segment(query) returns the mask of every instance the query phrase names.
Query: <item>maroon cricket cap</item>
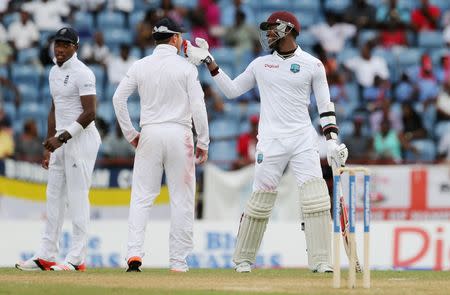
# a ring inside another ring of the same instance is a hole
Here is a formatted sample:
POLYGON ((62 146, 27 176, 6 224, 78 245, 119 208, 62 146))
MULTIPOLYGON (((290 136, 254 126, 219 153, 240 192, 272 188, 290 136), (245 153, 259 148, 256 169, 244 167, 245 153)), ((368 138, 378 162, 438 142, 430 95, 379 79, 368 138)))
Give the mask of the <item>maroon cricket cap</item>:
POLYGON ((283 21, 292 24, 293 28, 295 29, 297 33, 299 33, 301 28, 300 24, 297 19, 292 13, 285 11, 277 11, 273 13, 272 13, 267 20, 267 21, 261 23, 260 25, 260 29, 265 31, 268 30, 271 25, 273 25, 277 24, 281 21, 283 21))

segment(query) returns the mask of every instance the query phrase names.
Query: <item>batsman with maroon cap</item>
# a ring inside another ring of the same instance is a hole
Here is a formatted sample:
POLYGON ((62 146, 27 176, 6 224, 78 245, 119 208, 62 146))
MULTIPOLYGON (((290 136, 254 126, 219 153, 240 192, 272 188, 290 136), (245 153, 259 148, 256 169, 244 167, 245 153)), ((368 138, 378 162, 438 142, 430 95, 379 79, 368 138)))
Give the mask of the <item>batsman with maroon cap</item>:
POLYGON ((339 144, 334 105, 331 101, 324 67, 321 61, 302 50, 295 40, 300 31, 300 24, 294 15, 285 11, 278 11, 270 15, 267 21, 260 23, 260 42, 266 50, 270 50, 271 54, 260 57, 251 62, 243 73, 233 80, 221 70, 208 50, 209 46, 205 40, 197 38, 195 47, 188 42, 185 45, 185 53, 191 63, 198 65, 205 63, 218 87, 230 99, 237 97, 257 86, 260 93, 261 102, 260 119, 255 159, 255 173, 252 194, 241 218, 233 259, 237 272, 250 272, 260 245, 277 196, 277 188, 284 170, 289 163, 295 176, 300 193, 300 211, 304 219, 309 268, 315 272, 332 272, 331 259, 331 236, 330 199, 327 187, 322 175, 315 131, 308 112, 311 90, 316 98, 322 128, 328 144, 327 161, 333 167, 344 166, 348 155, 348 150, 344 144, 339 144))

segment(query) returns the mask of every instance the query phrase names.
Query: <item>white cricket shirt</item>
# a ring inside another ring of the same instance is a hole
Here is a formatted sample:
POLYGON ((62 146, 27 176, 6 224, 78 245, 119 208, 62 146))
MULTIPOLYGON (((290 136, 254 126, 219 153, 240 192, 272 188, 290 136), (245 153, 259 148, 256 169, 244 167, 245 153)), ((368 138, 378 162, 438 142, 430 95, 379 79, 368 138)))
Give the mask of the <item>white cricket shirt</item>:
POLYGON ((315 93, 319 114, 328 111, 330 96, 324 67, 320 60, 305 52, 298 47, 293 57, 282 59, 277 53, 260 57, 251 62, 245 71, 232 81, 223 71, 219 70, 219 74, 213 77, 221 91, 230 99, 241 95, 257 85, 260 93, 261 105, 260 119, 258 131, 258 139, 277 138, 289 137, 301 134, 303 129, 312 125, 308 111, 311 91, 315 93))
MULTIPOLYGON (((53 66, 49 74, 49 80, 50 90, 55 107, 56 128, 57 132, 64 130, 77 120, 80 115, 83 111, 80 96, 91 95, 96 95, 96 85, 95 76, 89 68, 77 58, 77 54, 76 53, 60 67, 57 65, 53 66)), ((92 123, 88 126, 95 126, 92 123)))
POLYGON ((137 87, 140 98, 140 126, 172 122, 181 124, 192 128, 192 118, 198 135, 197 144, 201 149, 208 149, 209 141, 209 135, 206 109, 204 101, 204 94, 199 81, 197 68, 182 57, 177 54, 177 49, 172 45, 162 44, 157 46, 151 55, 137 61, 132 65, 127 74, 120 83, 113 97, 113 103, 117 118, 126 139, 131 142, 138 134, 131 122, 127 106, 127 99, 137 87))

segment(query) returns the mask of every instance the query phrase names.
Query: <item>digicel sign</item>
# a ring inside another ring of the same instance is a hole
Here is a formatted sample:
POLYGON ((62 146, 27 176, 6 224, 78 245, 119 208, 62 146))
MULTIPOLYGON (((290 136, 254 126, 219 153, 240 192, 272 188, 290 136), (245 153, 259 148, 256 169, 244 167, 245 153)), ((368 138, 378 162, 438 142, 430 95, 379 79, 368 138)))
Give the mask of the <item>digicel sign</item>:
POLYGON ((434 270, 443 270, 445 264, 450 264, 450 237, 449 233, 445 233, 445 228, 441 226, 437 226, 430 229, 425 227, 415 226, 399 226, 394 227, 393 238, 393 268, 431 268, 434 270), (425 265, 428 267, 423 267, 425 265))

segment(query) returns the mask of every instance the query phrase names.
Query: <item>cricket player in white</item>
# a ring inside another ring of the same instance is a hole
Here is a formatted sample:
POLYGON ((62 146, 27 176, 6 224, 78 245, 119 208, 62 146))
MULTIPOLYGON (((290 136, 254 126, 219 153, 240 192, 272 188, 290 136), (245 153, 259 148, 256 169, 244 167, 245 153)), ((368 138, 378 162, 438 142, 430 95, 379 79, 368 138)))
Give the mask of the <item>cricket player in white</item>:
POLYGON ((23 270, 53 270, 84 271, 88 237, 88 225, 90 214, 90 208, 88 196, 93 170, 101 140, 94 122, 96 110, 96 92, 95 77, 92 71, 78 59, 76 54, 79 40, 77 32, 70 28, 62 28, 55 34, 54 41, 55 64, 50 71, 49 76, 50 91, 53 99, 48 118, 48 127, 47 138, 43 143, 46 150, 42 164, 44 168, 49 170, 47 189, 47 218, 44 232, 40 248, 34 257, 24 262, 16 264, 17 268, 23 270), (73 228, 72 244, 63 264, 55 264, 58 253, 60 236, 65 214, 66 203, 71 216, 73 228))
POLYGON ((257 85, 261 99, 260 121, 259 125, 253 191, 241 218, 233 260, 236 264, 236 272, 250 272, 262 240, 265 229, 277 196, 276 190, 283 172, 288 164, 293 170, 300 192, 300 211, 304 219, 309 268, 315 272, 332 272, 331 255, 331 236, 330 199, 325 181, 322 176, 315 130, 312 125, 308 111, 311 89, 316 97, 322 127, 328 143, 328 163, 337 166, 343 166, 348 156, 346 145, 337 143, 338 129, 336 123, 334 105, 331 101, 324 68, 320 60, 303 51, 297 44, 295 40, 300 31, 300 25, 295 16, 288 12, 281 11, 272 13, 266 22, 261 23, 261 40, 264 47, 273 51, 272 54, 257 58, 233 81, 220 69, 208 51, 208 45, 204 39, 196 39, 197 47, 187 42, 185 52, 191 62, 197 65, 206 63, 217 85, 228 98, 236 98, 257 85))
POLYGON ((163 170, 165 170, 170 197, 171 224, 169 246, 170 270, 180 272, 188 271, 186 259, 193 247, 193 232, 195 189, 195 172, 194 143, 192 129, 192 118, 198 135, 197 139, 196 156, 201 164, 207 160, 209 140, 208 124, 203 92, 199 82, 197 68, 179 54, 182 42, 182 30, 172 19, 164 18, 157 22, 154 28, 153 36, 157 44, 153 54, 135 62, 119 85, 113 97, 113 102, 117 118, 125 137, 136 149, 133 174, 129 222, 127 263, 129 272, 138 272, 142 263, 144 236, 150 209, 160 192, 163 170), (141 132, 136 131, 131 122, 127 107, 127 99, 137 87, 139 93, 141 106, 140 121, 141 132))

